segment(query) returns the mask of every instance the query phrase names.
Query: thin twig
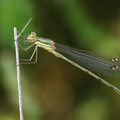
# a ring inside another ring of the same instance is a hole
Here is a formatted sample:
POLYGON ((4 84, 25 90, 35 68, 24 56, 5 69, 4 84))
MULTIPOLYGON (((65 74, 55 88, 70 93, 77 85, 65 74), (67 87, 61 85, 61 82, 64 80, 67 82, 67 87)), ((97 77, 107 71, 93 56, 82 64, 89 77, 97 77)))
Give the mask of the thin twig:
POLYGON ((24 31, 30 22, 31 20, 30 18, 29 20, 23 29, 17 37, 17 29, 18 28, 14 27, 14 40, 16 55, 16 60, 17 74, 18 88, 18 94, 19 102, 19 106, 20 120, 24 120, 23 115, 22 101, 22 96, 21 85, 20 72, 20 68, 19 55, 18 41, 18 39, 24 31))
POLYGON ((16 53, 16 60, 17 70, 17 74, 18 86, 18 90, 19 104, 19 108, 20 116, 20 120, 23 120, 23 115, 22 102, 22 98, 21 85, 20 73, 20 69, 19 56, 18 44, 17 33, 17 29, 18 28, 14 27, 14 41, 16 53))
POLYGON ((17 37, 19 38, 26 28, 29 24, 32 19, 31 17, 29 20, 20 33, 17 37))

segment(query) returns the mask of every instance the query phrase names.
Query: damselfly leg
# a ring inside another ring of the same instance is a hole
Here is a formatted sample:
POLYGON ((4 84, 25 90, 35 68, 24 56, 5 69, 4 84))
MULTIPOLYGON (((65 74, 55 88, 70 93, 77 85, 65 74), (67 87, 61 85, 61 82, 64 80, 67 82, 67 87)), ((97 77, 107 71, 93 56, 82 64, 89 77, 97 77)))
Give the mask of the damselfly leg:
MULTIPOLYGON (((20 62, 21 64, 34 64, 37 63, 37 59, 38 59, 38 46, 35 46, 34 50, 31 56, 29 59, 20 59, 20 62), (35 60, 33 62, 32 60, 34 56, 35 55, 35 60), (22 62, 23 60, 24 62, 22 62), (36 54, 36 55, 35 54, 36 54)), ((20 44, 18 44, 19 46, 24 51, 27 51, 34 46, 34 43, 31 44, 31 45, 28 46, 29 47, 23 48, 23 46, 20 45, 20 44)))

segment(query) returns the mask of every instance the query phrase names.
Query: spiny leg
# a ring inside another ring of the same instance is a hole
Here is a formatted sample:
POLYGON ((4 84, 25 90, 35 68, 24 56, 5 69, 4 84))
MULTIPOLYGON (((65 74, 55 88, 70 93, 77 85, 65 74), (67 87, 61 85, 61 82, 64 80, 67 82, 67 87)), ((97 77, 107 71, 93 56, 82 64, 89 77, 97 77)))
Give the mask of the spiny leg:
MULTIPOLYGON (((25 48, 18 43, 19 47, 24 51, 26 51, 33 47, 34 45, 34 43, 33 43, 27 47, 25 48)), ((12 59, 17 59, 14 57, 9 57, 12 59)), ((25 59, 21 59, 19 60, 23 60, 25 59)))
POLYGON ((20 39, 21 37, 24 42, 24 44, 30 43, 26 40, 26 37, 24 33, 22 33, 20 37, 20 39))
POLYGON ((20 62, 23 64, 35 64, 37 62, 38 56, 38 46, 36 46, 30 58, 28 59, 21 59, 19 60, 25 61, 27 62, 20 62), (31 62, 31 61, 33 58, 35 54, 36 53, 35 61, 31 62))
POLYGON ((22 33, 24 37, 21 38, 24 40, 24 44, 28 44, 29 43, 27 39, 26 41, 26 37, 24 33, 22 33))
MULTIPOLYGON (((34 45, 34 43, 33 43, 27 47, 25 48, 18 43, 19 47, 24 51, 26 51, 33 47, 34 45)), ((29 59, 18 59, 21 61, 30 61, 29 59)), ((34 53, 33 56, 35 54, 36 46, 33 52, 34 53)), ((21 63, 22 63, 23 62, 21 62, 21 63)))
POLYGON ((27 47, 25 48, 21 45, 18 43, 19 46, 22 50, 26 51, 33 47, 35 44, 33 43, 27 47))

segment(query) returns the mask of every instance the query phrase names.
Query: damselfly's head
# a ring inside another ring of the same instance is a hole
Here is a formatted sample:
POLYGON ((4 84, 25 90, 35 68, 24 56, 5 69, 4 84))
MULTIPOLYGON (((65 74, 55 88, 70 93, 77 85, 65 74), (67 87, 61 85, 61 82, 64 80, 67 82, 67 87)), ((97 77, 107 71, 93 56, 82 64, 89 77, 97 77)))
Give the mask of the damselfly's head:
POLYGON ((29 34, 27 38, 28 42, 35 42, 39 39, 38 38, 35 32, 31 32, 31 34, 29 34))

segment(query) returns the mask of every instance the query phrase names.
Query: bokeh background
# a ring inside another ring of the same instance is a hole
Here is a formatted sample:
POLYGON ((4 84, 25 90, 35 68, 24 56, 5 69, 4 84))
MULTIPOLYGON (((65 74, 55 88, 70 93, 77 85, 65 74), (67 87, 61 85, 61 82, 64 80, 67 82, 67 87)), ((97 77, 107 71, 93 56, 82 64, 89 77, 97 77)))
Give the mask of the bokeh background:
MULTIPOLYGON (((31 16, 33 18, 31 22, 27 28, 24 33, 26 37, 30 32, 34 31, 40 36, 54 40, 55 42, 65 44, 77 48, 94 52, 101 55, 111 57, 111 56, 120 58, 120 0, 0 0, 0 120, 19 120, 18 98, 15 60, 10 58, 10 56, 15 56, 13 34, 13 27, 17 27, 19 33, 31 16)), ((37 64, 29 65, 21 65, 21 75, 22 85, 23 103, 24 119, 27 120, 120 120, 120 95, 100 82, 94 78, 68 63, 67 62, 57 58, 53 55, 44 50, 39 49, 39 56, 37 64)), ((105 76, 102 77, 119 88, 120 88, 120 77, 116 78, 105 76)), ((29 58, 33 50, 33 49, 25 52, 20 49, 20 58, 29 58)), ((27 46, 23 44, 23 40, 18 40, 22 45, 27 46)))

